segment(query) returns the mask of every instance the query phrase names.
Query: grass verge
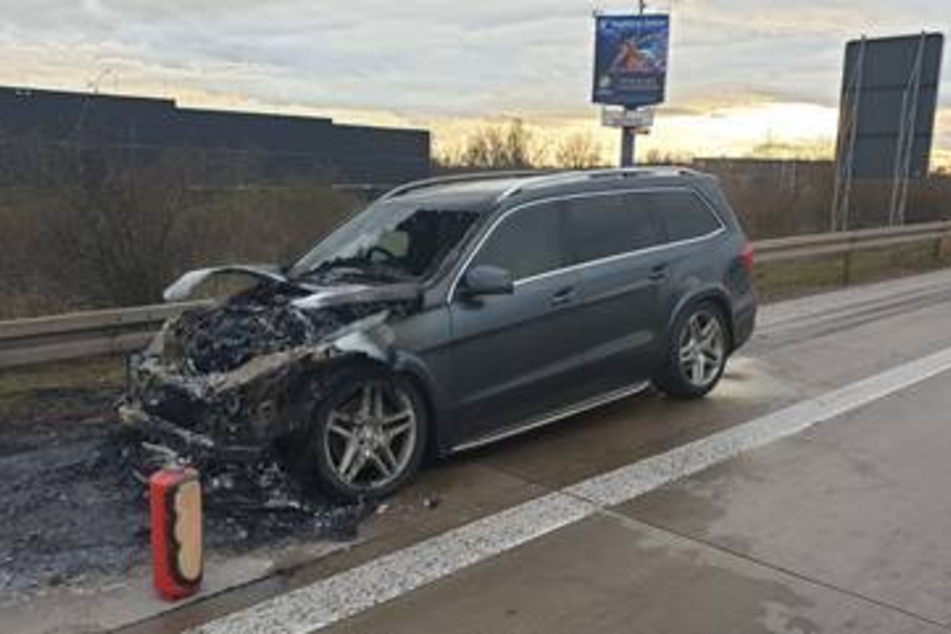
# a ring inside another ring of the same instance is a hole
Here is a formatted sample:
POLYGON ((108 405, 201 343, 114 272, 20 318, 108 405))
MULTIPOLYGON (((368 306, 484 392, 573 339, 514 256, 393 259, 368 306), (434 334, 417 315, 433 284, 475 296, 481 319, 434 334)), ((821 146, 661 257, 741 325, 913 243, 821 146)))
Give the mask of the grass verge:
POLYGON ((123 357, 102 357, 0 370, 0 456, 100 436, 115 423, 114 403, 122 392, 125 374, 125 361, 123 357))
POLYGON ((767 263, 756 264, 754 283, 759 297, 763 303, 804 296, 851 285, 858 285, 932 271, 951 266, 951 248, 937 248, 934 243, 903 245, 858 252, 848 256, 836 255, 767 263))

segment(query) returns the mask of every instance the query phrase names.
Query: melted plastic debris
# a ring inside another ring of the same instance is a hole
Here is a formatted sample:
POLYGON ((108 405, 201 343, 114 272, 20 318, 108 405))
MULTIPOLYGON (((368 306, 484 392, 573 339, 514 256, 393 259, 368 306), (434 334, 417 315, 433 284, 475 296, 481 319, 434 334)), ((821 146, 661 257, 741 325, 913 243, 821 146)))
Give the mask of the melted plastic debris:
MULTIPOLYGON (((373 513, 375 507, 368 503, 345 505, 333 502, 321 494, 310 473, 290 470, 286 457, 266 455, 259 460, 251 462, 226 462, 207 457, 195 465, 202 477, 206 523, 222 522, 234 535, 234 539, 221 542, 221 546, 253 546, 287 537, 296 536, 348 540, 356 538, 359 522, 373 513)), ((142 473, 153 471, 169 461, 153 448, 137 439, 127 444, 127 451, 135 452, 134 465, 142 473)))
MULTIPOLYGON (((394 314, 404 314, 412 300, 406 298, 363 302, 310 310, 296 308, 292 302, 302 296, 300 292, 276 290, 272 287, 260 286, 233 297, 213 308, 188 311, 172 324, 172 333, 178 353, 186 362, 185 368, 195 375, 234 370, 255 357, 307 345, 316 345, 322 338, 348 324, 386 308, 393 309, 394 314)), ((402 288, 396 291, 390 291, 397 298, 406 293, 402 288)), ((386 287, 381 287, 380 296, 385 296, 388 292, 386 287)))
POLYGON ((213 309, 186 312, 174 325, 173 332, 182 352, 194 371, 202 374, 227 371, 238 367, 254 357, 314 342, 317 338, 338 328, 343 322, 330 311, 306 314, 290 305, 291 297, 277 294, 260 297, 260 293, 240 295, 213 309))

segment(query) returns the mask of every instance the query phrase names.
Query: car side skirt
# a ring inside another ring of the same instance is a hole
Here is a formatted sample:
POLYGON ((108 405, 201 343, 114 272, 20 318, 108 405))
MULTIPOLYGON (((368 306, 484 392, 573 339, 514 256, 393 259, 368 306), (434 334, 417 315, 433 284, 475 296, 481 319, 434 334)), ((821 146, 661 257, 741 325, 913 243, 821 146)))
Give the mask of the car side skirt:
POLYGON ((540 428, 566 418, 633 395, 641 392, 649 386, 649 382, 642 382, 633 385, 606 393, 531 420, 511 426, 497 432, 469 441, 457 445, 449 449, 448 453, 456 453, 470 450, 497 442, 536 429, 540 428))

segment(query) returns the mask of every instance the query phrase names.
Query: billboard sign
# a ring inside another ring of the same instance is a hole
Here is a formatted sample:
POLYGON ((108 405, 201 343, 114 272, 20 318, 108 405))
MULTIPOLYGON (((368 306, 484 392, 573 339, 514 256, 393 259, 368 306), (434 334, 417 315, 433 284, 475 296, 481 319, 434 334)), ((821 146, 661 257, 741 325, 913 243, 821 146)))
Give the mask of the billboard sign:
POLYGON ((665 95, 669 42, 669 15, 600 15, 596 17, 595 60, 593 91, 593 103, 620 105, 630 108, 663 103, 665 95))

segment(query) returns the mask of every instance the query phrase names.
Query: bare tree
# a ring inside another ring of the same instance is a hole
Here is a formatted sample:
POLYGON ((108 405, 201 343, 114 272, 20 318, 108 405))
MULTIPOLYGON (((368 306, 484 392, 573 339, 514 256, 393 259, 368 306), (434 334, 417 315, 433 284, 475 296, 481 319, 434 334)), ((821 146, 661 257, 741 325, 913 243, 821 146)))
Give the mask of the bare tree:
POLYGON ((555 162, 557 167, 573 169, 587 169, 605 165, 600 145, 590 133, 575 132, 561 140, 555 152, 555 162))
POLYGON ((190 233, 181 229, 180 223, 194 199, 189 198, 190 185, 199 178, 201 170, 195 159, 180 151, 162 151, 159 155, 146 156, 129 150, 89 149, 76 148, 57 159, 54 172, 45 175, 52 182, 51 197, 44 211, 43 238, 55 256, 48 259, 48 268, 61 268, 60 279, 75 290, 99 303, 135 304, 159 301, 172 262, 186 255, 190 233))
POLYGON ((642 164, 649 165, 687 165, 692 162, 692 158, 687 155, 669 151, 660 150, 655 148, 648 151, 642 164))
POLYGON ((308 248, 360 202, 353 196, 333 190, 328 182, 310 178, 277 182, 267 181, 240 157, 190 149, 132 150, 0 138, 0 318, 26 316, 66 310, 160 302, 162 289, 185 269, 232 261, 284 262, 308 248))
POLYGON ((793 142, 783 141, 775 137, 772 132, 768 132, 763 140, 754 146, 749 154, 749 158, 764 159, 789 160, 829 160, 834 154, 834 141, 829 138, 824 138, 802 142, 793 142))
POLYGON ((505 125, 486 126, 477 130, 466 139, 464 146, 458 157, 458 162, 461 167, 470 167, 482 169, 526 169, 535 167, 538 161, 538 153, 536 149, 533 136, 520 119, 515 119, 505 125))

